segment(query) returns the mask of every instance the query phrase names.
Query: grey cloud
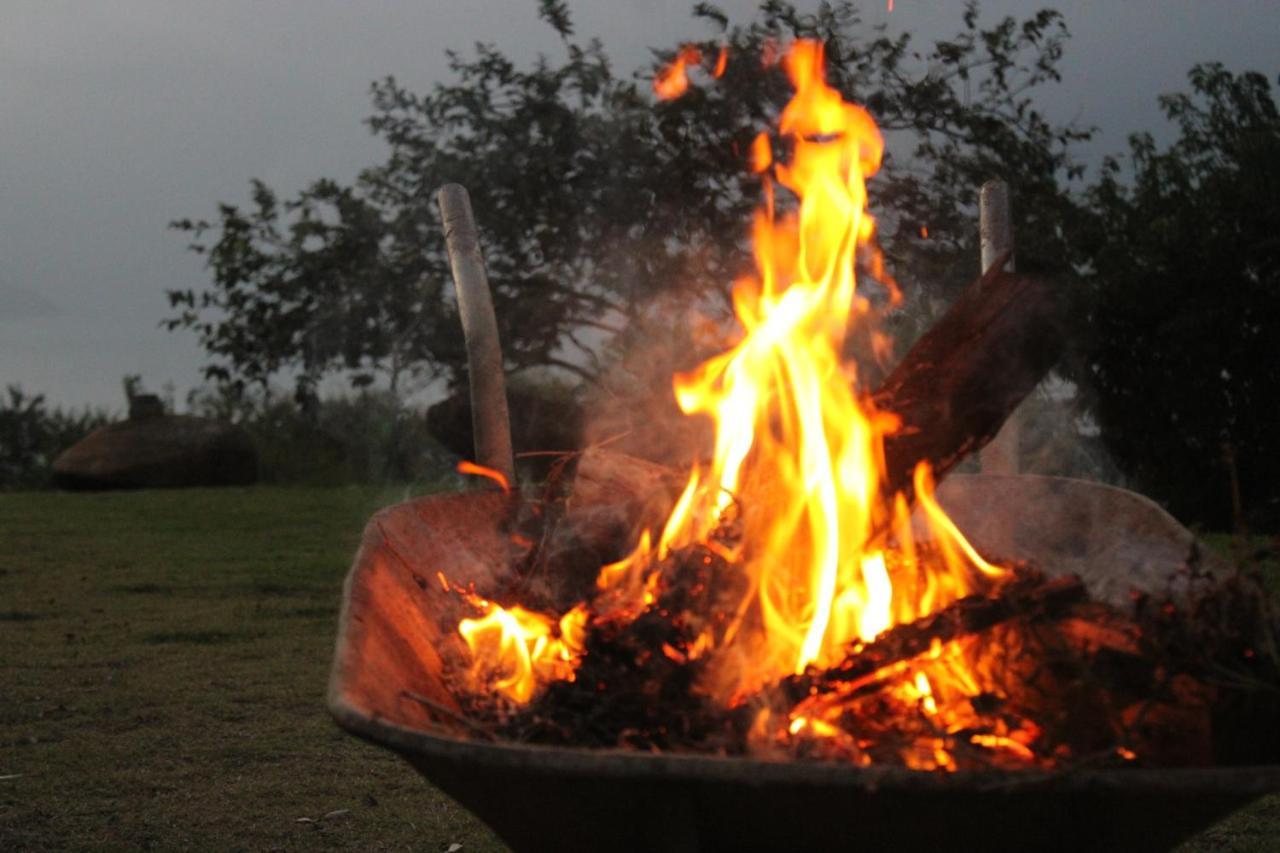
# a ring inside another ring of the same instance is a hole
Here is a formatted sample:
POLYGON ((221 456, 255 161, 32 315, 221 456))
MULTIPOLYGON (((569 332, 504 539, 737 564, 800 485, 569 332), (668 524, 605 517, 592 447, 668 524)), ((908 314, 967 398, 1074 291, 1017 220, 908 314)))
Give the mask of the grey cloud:
POLYGON ((0 322, 51 318, 63 314, 63 309, 55 302, 37 291, 0 282, 0 322))

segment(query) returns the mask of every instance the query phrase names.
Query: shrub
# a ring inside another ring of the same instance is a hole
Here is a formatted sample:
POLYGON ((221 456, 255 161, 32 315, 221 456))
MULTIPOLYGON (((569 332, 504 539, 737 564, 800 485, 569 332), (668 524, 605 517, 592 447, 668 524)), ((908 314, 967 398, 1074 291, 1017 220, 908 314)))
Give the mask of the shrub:
POLYGON ((0 490, 47 488, 50 484, 52 463, 57 455, 95 429, 108 423, 111 418, 105 410, 85 409, 77 413, 60 409, 46 409, 44 394, 29 395, 16 385, 9 385, 5 399, 0 399, 0 490))
POLYGON ((363 482, 432 482, 452 476, 454 457, 428 433, 424 414, 388 391, 365 390, 355 395, 312 400, 302 405, 293 397, 268 389, 237 394, 229 390, 203 389, 189 396, 190 413, 239 423, 252 436, 259 453, 260 478, 263 482, 329 485, 363 482))

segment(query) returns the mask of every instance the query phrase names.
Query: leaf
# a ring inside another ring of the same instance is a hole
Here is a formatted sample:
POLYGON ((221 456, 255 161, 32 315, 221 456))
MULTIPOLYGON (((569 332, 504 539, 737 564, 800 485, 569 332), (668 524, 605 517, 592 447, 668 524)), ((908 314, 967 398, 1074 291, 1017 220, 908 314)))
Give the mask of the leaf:
POLYGON ((561 37, 567 39, 573 34, 573 26, 566 2, 562 0, 539 0, 538 16, 551 25, 561 37))

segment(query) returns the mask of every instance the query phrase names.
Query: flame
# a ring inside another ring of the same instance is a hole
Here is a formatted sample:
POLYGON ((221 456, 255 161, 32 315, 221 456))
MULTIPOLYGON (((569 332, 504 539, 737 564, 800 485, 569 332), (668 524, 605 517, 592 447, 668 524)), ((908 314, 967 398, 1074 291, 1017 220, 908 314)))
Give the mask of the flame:
POLYGON ((507 477, 500 471, 464 460, 458 463, 456 470, 460 473, 466 475, 473 475, 488 478, 497 484, 505 494, 510 494, 511 488, 507 477))
POLYGON ((880 167, 883 139, 871 116, 825 83, 822 45, 799 40, 782 59, 796 93, 780 116, 779 130, 793 152, 789 163, 774 162, 770 137, 762 133, 751 146, 750 168, 765 175, 767 204, 756 214, 753 236, 757 272, 734 283, 734 307, 745 334, 734 348, 675 380, 676 400, 685 414, 709 416, 717 427, 711 464, 695 468, 655 544, 645 534, 633 555, 601 574, 602 583, 643 583, 647 570, 673 550, 711 540, 713 531, 728 521, 742 525, 741 565, 752 581, 753 598, 738 619, 759 622, 755 630, 725 632, 750 647, 747 654, 733 656, 735 671, 722 673, 724 695, 742 695, 779 676, 837 662, 850 641, 870 642, 884 630, 942 607, 1005 572, 982 559, 935 503, 928 466, 918 468, 914 484, 943 557, 940 568, 920 565, 906 502, 883 492, 884 437, 898 427, 897 417, 876 410, 860 389, 856 369, 840 357, 847 329, 869 313, 870 302, 859 290, 855 270, 860 257, 878 271, 879 257, 869 245, 876 228, 867 210, 866 179, 880 167), (781 211, 772 203, 774 181, 796 198, 795 208, 781 211), (884 551, 890 533, 896 545, 892 559, 884 551))
MULTIPOLYGON (((750 147, 749 167, 764 177, 765 199, 752 224, 756 272, 735 282, 732 302, 743 332, 737 345, 674 380, 675 399, 686 414, 712 418, 716 428, 710 462, 696 465, 660 531, 644 530, 630 555, 599 570, 596 599, 571 611, 557 627, 548 616, 488 605, 485 615, 459 627, 478 662, 484 654, 496 690, 524 703, 547 678, 572 678, 588 613, 594 618, 632 618, 657 601, 667 555, 694 545, 709 549, 745 575, 745 594, 716 625, 697 637, 694 652, 664 649, 666 657, 708 656, 707 694, 734 705, 779 678, 840 662, 852 647, 1000 581, 1008 572, 979 555, 936 502, 931 469, 922 462, 914 471, 914 493, 922 510, 919 531, 904 496, 886 490, 884 439, 900 426, 896 415, 876 409, 842 351, 850 325, 867 321, 873 305, 855 275, 860 260, 880 282, 889 301, 899 298, 873 246, 875 223, 867 210, 867 179, 880 168, 884 140, 871 116, 826 84, 822 44, 798 40, 781 57, 795 94, 779 116, 779 142, 762 132, 750 147), (728 526, 738 532, 731 547, 716 535, 728 526), (775 160, 774 151, 791 151, 789 162, 775 160)), ((970 700, 984 692, 974 672, 975 649, 954 641, 873 676, 891 684, 895 701, 922 720, 926 732, 902 758, 911 767, 954 770, 956 763, 949 751, 966 732, 976 733, 970 743, 1024 758, 1034 732, 974 727, 970 700)), ((813 697, 782 713, 764 711, 756 720, 757 740, 795 737, 826 738, 859 764, 871 760, 841 722, 847 695, 813 697)), ((702 61, 697 48, 687 47, 653 81, 658 97, 676 97, 688 87, 686 65, 702 61)), ((887 358, 891 342, 877 332, 876 351, 887 358)))
POLYGON ((515 606, 508 609, 476 596, 468 596, 472 604, 484 612, 479 618, 461 620, 458 627, 472 655, 471 677, 478 685, 490 685, 509 699, 520 704, 528 702, 540 684, 553 680, 573 680, 577 661, 583 650, 588 612, 584 604, 574 608, 558 620, 515 606))
POLYGON ((712 76, 717 79, 722 77, 727 67, 728 55, 728 49, 727 45, 722 45, 719 50, 714 68, 712 72, 712 76))
MULTIPOLYGON (((678 52, 674 60, 656 74, 653 81, 653 91, 660 100, 672 100, 680 97, 688 90, 689 84, 687 73, 687 66, 701 63, 702 57, 701 51, 695 45, 684 45, 678 52)), ((716 68, 720 67, 719 59, 716 68)))

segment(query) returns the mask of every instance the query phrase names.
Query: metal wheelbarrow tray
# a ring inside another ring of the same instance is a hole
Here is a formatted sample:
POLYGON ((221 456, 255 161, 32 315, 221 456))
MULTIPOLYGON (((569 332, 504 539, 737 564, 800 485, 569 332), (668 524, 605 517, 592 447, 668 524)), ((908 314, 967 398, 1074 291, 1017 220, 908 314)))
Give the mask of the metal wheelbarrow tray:
MULTIPOLYGON (((470 809, 516 851, 667 851, 914 850, 1165 850, 1264 793, 1280 790, 1280 766, 1005 772, 925 773, 894 767, 857 768, 843 764, 549 747, 485 741, 409 694, 452 706, 438 650, 458 641, 437 573, 483 591, 507 564, 507 543, 500 527, 505 498, 496 492, 432 496, 382 510, 371 519, 346 584, 328 700, 332 715, 347 731, 399 753, 427 779, 470 809)), ((1097 598, 1120 602, 1134 588, 1162 592, 1195 543, 1191 535, 1149 500, 1122 490, 1058 477, 954 476, 942 484, 938 498, 979 549, 993 555, 1032 560, 1050 573, 1079 573, 1097 598)))

